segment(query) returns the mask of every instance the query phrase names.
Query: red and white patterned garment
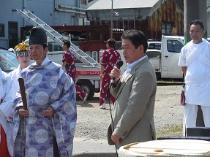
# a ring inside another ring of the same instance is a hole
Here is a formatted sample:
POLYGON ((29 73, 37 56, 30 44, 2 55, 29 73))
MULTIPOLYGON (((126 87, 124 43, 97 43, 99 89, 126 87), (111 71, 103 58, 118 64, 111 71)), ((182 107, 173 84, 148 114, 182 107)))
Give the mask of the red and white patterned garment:
MULTIPOLYGON (((72 78, 75 83, 76 77, 76 69, 75 62, 75 58, 71 52, 70 51, 66 51, 65 53, 64 51, 63 60, 61 60, 66 62, 65 69, 67 73, 71 78, 72 76, 72 78)), ((82 100, 84 100, 84 99, 86 95, 86 93, 79 85, 75 84, 77 97, 78 97, 82 100)))
POLYGON ((107 49, 103 52, 101 60, 101 64, 104 68, 103 75, 103 77, 101 81, 100 91, 99 104, 100 106, 104 104, 106 97, 107 99, 110 95, 110 99, 114 104, 115 98, 110 94, 109 90, 109 86, 110 82, 111 79, 109 75, 111 71, 118 61, 121 60, 119 52, 111 48, 109 49, 107 49))

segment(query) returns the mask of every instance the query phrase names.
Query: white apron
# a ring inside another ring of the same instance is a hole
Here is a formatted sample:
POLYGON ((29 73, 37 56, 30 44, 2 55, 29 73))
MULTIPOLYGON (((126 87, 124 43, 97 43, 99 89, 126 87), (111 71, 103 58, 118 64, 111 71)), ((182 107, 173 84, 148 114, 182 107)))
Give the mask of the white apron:
POLYGON ((186 103, 190 104, 206 106, 210 106, 210 48, 209 43, 205 40, 199 44, 192 44, 188 50, 186 54, 187 73, 186 74, 185 78, 186 88, 185 97, 186 95, 186 103))

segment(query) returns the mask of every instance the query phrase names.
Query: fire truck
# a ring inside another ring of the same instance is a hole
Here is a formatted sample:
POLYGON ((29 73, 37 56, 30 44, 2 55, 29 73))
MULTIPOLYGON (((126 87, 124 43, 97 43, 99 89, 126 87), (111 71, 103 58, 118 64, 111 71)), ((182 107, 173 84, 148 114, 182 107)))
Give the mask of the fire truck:
MULTIPOLYGON (((93 97, 95 92, 99 92, 100 88, 100 78, 99 74, 100 74, 99 53, 99 49, 96 49, 92 51, 87 51, 85 52, 78 47, 82 47, 84 50, 87 46, 91 48, 91 43, 86 43, 84 42, 79 45, 75 43, 73 43, 70 38, 69 40, 71 43, 70 51, 72 52, 76 59, 76 66, 77 70, 76 75, 77 75, 76 82, 79 85, 88 93, 88 99, 94 98, 93 97)), ((25 9, 22 10, 16 9, 16 12, 20 15, 26 20, 35 26, 40 27, 46 31, 47 36, 51 39, 48 44, 49 54, 48 52, 48 57, 55 62, 61 64, 63 53, 62 49, 63 41, 63 40, 67 38, 56 31, 56 30, 51 27, 30 11, 25 9)), ((102 49, 105 48, 105 45, 102 41, 101 45, 97 44, 99 47, 100 45, 102 49)), ((96 44, 94 41, 93 46, 94 48, 96 44)))
MULTIPOLYGON (((76 79, 76 83, 82 87, 88 94, 88 99, 92 99, 94 95, 94 93, 96 93, 100 91, 100 76, 99 78, 100 72, 100 68, 97 66, 91 66, 83 62, 77 58, 76 59, 76 79)), ((63 54, 62 47, 57 43, 52 40, 49 40, 48 38, 48 48, 49 52, 48 53, 48 57, 53 61, 59 64, 62 64, 62 60, 63 54)), ((99 56, 99 51, 96 50, 96 49, 93 51, 88 51, 84 52, 86 53, 95 60, 98 61, 99 61, 100 57, 99 56)))

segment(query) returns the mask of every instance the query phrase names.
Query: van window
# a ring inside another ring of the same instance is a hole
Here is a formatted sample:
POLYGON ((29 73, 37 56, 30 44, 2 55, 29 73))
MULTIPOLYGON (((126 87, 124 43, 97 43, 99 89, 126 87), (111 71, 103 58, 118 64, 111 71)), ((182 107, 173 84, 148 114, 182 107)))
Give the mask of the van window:
POLYGON ((181 47, 182 49, 183 45, 180 41, 176 40, 168 40, 167 43, 167 51, 173 53, 180 53, 181 51, 181 47))
POLYGON ((148 43, 148 49, 154 49, 161 50, 161 43, 148 43))
POLYGON ((149 58, 153 58, 157 57, 160 58, 161 54, 161 52, 159 51, 152 51, 148 50, 146 53, 146 54, 148 57, 149 58))

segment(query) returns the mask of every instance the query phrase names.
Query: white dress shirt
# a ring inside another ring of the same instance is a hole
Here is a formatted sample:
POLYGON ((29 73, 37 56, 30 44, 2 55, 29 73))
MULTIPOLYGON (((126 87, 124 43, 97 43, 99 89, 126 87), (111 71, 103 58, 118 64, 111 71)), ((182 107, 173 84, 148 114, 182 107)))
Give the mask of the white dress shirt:
POLYGON ((146 55, 142 57, 135 61, 131 63, 128 63, 126 69, 123 74, 122 76, 122 80, 124 80, 130 73, 134 66, 144 59, 148 57, 146 55))

